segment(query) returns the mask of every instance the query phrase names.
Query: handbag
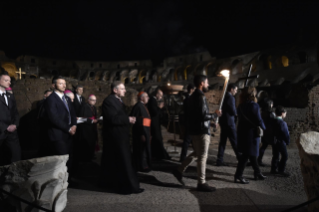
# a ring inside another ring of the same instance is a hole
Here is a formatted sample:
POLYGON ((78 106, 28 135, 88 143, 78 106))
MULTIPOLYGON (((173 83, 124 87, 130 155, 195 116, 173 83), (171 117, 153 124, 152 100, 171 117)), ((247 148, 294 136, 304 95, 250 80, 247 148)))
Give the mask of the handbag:
POLYGON ((254 131, 255 136, 258 137, 262 137, 263 135, 263 129, 259 126, 257 126, 245 116, 241 109, 240 109, 242 114, 247 121, 248 119, 248 123, 249 122, 253 125, 255 126, 254 131))

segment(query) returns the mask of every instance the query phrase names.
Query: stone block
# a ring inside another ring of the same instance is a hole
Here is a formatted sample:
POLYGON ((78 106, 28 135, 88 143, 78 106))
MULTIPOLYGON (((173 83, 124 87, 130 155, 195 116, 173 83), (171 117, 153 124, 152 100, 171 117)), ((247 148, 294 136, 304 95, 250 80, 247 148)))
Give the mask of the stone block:
MULTIPOLYGON (((42 207, 59 212, 63 211, 66 206, 67 200, 68 175, 67 170, 66 163, 68 159, 68 155, 61 156, 53 156, 20 161, 13 163, 9 165, 0 167, 0 188, 16 196, 42 207)), ((36 209, 35 209, 30 206, 15 199, 9 195, 4 195, 5 200, 16 207, 17 211, 41 211, 36 209)))
MULTIPOLYGON (((299 140, 298 138, 297 144, 301 161, 300 165, 301 167, 301 171, 303 176, 304 184, 305 191, 309 200, 311 200, 319 197, 319 138, 319 133, 314 131, 309 131, 301 134, 299 140)), ((311 212, 319 211, 319 201, 316 201, 308 205, 308 211, 311 212)))

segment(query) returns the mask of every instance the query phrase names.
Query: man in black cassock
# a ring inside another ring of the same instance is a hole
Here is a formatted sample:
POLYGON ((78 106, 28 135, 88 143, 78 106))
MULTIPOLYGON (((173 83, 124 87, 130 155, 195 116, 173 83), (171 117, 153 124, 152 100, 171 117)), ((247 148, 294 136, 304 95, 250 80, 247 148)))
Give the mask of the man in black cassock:
POLYGON ((79 161, 82 162, 89 162, 93 159, 95 147, 97 140, 97 124, 98 120, 96 106, 95 108, 96 100, 96 96, 94 95, 90 95, 88 99, 88 102, 84 104, 81 108, 79 115, 80 117, 87 118, 87 121, 83 123, 78 125, 79 141, 78 147, 79 145, 79 150, 78 154, 80 155, 79 161))
POLYGON ((102 105, 103 125, 103 151, 101 163, 101 185, 111 189, 118 193, 125 194, 140 193, 145 190, 139 187, 139 183, 136 172, 132 165, 130 146, 130 124, 134 124, 137 118, 128 116, 125 111, 125 106, 122 101, 121 97, 124 97, 126 92, 124 84, 121 82, 112 82, 111 89, 112 93, 104 100, 102 105))
POLYGON ((152 137, 151 144, 152 157, 159 160, 162 159, 170 159, 170 157, 166 151, 163 144, 163 139, 161 129, 161 109, 163 108, 164 104, 162 101, 159 105, 158 101, 162 100, 163 96, 163 92, 159 89, 158 88, 150 98, 148 104, 147 104, 149 112, 150 113, 152 122, 151 123, 151 133, 152 137))
POLYGON ((133 136, 133 164, 136 170, 143 172, 147 172, 151 171, 151 157, 150 138, 151 136, 150 131, 150 127, 151 121, 149 112, 145 105, 148 103, 149 98, 147 92, 140 92, 138 95, 138 102, 134 106, 132 110, 130 115, 136 117, 136 122, 133 126, 132 132, 133 136))

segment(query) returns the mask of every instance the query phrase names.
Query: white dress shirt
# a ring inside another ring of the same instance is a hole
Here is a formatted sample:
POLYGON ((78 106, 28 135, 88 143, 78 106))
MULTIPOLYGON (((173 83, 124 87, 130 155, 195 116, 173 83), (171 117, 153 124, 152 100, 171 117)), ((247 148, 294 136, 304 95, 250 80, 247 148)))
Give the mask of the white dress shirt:
MULTIPOLYGON (((8 107, 8 102, 7 95, 4 95, 5 100, 8 107)), ((3 95, 1 94, 5 93, 7 92, 3 92, 1 89, 0 91, 0 95, 3 95)))
POLYGON ((77 97, 80 104, 81 104, 81 96, 77 94, 76 95, 77 97))

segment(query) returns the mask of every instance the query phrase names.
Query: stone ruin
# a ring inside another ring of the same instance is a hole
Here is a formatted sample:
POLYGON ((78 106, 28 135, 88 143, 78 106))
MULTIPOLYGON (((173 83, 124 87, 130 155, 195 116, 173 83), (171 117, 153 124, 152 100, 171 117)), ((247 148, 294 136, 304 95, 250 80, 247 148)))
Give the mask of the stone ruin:
MULTIPOLYGON (((53 156, 19 161, 6 166, 0 167, 0 188, 11 194, 41 207, 58 212, 63 211, 67 203, 68 172, 67 171, 66 163, 68 159, 68 155, 62 156, 53 156)), ((36 212, 41 211, 14 198, 9 195, 3 194, 4 199, 9 203, 15 207, 17 211, 23 211, 36 212)))
MULTIPOLYGON (((308 200, 312 200, 319 197, 319 132, 310 131, 309 132, 301 134, 300 139, 296 142, 299 149, 299 153, 301 161, 300 165, 303 178, 305 191, 308 197, 308 200)), ((308 205, 308 212, 315 212, 319 211, 319 200, 318 200, 308 205)))

